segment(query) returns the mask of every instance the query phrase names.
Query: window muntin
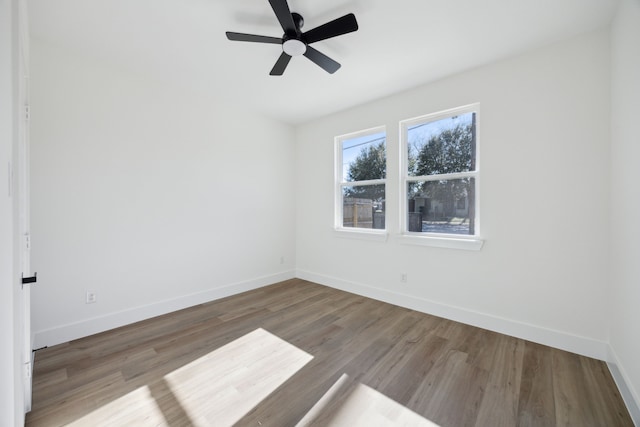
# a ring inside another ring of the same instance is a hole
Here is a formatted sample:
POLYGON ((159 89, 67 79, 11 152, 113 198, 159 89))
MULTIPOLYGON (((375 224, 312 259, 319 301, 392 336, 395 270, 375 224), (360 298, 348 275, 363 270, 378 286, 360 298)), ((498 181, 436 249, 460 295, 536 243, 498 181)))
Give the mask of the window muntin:
POLYGON ((384 128, 377 128, 336 138, 336 166, 337 176, 336 225, 337 229, 366 230, 385 230, 386 184, 386 133, 384 128))
POLYGON ((477 104, 401 122, 401 136, 404 164, 403 183, 404 181, 403 201, 404 211, 403 232, 412 235, 447 237, 475 237, 479 236, 477 185, 478 179, 477 136, 477 104))

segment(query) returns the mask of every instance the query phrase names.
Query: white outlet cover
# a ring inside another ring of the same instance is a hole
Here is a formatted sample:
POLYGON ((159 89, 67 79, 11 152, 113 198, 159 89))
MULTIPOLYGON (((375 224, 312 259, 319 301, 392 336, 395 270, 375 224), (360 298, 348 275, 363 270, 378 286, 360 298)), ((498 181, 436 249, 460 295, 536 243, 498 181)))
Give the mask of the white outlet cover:
POLYGON ((87 291, 86 294, 86 304, 95 303, 97 300, 97 296, 95 292, 93 291, 87 291))

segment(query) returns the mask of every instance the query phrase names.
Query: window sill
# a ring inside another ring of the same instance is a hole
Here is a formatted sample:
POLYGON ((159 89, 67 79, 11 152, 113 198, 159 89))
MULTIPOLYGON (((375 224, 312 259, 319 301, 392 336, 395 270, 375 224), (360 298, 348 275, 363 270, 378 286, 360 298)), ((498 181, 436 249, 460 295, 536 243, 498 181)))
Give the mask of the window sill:
POLYGON ((401 243, 411 245, 415 245, 433 247, 464 250, 475 251, 480 251, 484 244, 484 240, 477 238, 472 239, 468 238, 443 237, 415 235, 402 235, 398 237, 401 243))
POLYGON ((376 231, 372 231, 364 229, 355 229, 336 228, 334 231, 334 235, 341 238, 347 238, 363 240, 374 241, 386 242, 388 238, 388 233, 384 230, 376 231))

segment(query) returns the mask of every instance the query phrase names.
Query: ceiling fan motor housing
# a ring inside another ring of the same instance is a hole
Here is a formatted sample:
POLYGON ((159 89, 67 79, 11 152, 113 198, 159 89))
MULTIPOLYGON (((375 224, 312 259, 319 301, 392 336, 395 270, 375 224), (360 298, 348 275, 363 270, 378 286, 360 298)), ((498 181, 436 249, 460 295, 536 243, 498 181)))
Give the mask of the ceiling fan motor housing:
POLYGON ((301 30, 304 25, 304 21, 303 17, 299 14, 295 12, 292 12, 292 17, 294 21, 295 25, 299 32, 299 30, 301 30))

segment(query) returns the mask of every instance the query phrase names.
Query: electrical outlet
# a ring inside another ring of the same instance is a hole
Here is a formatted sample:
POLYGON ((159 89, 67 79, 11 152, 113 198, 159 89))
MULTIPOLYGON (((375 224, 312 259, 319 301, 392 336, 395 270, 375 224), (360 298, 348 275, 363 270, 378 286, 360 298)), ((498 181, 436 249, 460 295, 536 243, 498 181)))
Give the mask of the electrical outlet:
POLYGON ((280 264, 284 264, 285 262, 285 258, 286 257, 282 256, 280 258, 280 264))
POLYGON ((97 301, 97 294, 93 291, 88 290, 87 292, 86 290, 86 304, 90 304, 98 302, 97 301))
POLYGON ((400 279, 402 283, 406 283, 407 281, 407 273, 401 273, 401 279, 400 279))

